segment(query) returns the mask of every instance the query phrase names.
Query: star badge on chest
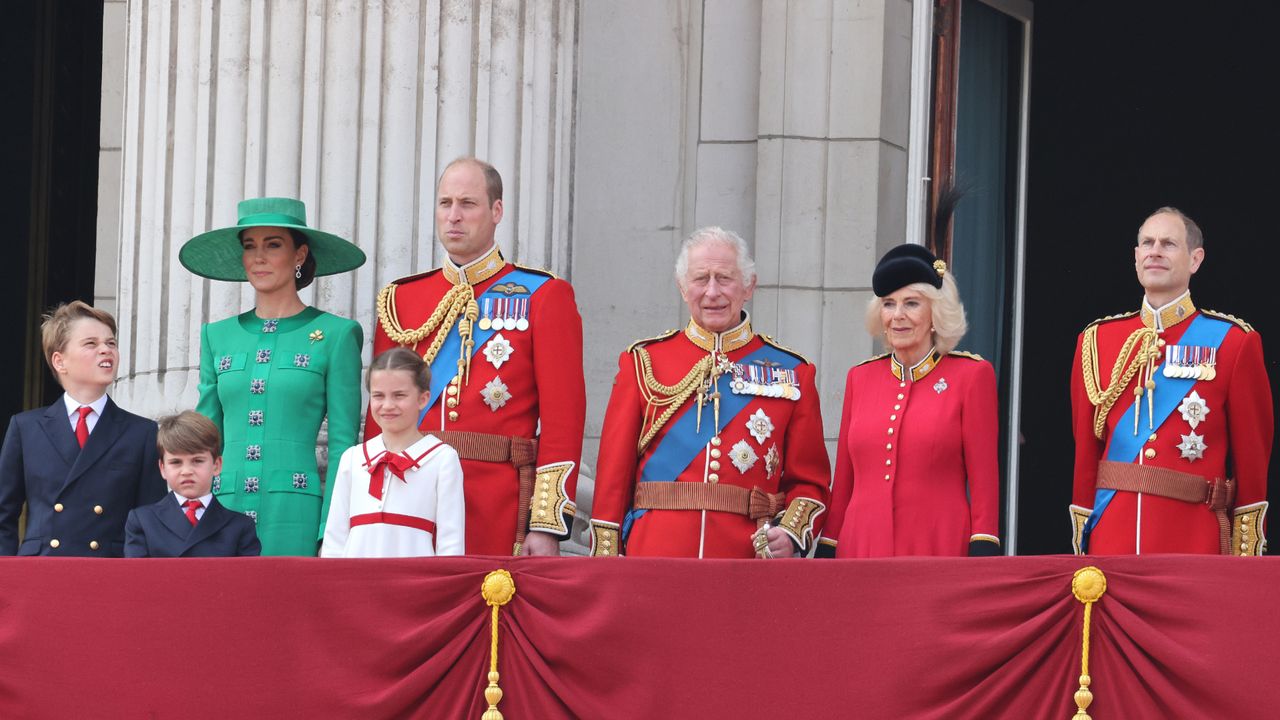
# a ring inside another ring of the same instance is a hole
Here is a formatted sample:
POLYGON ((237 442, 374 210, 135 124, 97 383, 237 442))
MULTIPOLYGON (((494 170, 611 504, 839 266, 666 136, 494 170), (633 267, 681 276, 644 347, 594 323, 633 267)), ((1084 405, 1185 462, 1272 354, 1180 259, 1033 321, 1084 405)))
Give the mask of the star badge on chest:
POLYGON ((744 439, 737 442, 730 450, 729 456, 732 463, 737 468, 739 472, 745 474, 758 460, 758 456, 746 440, 744 439))
POLYGON ((507 339, 501 333, 497 333, 485 346, 483 352, 485 357, 496 369, 500 369, 503 364, 508 360, 513 353, 513 348, 507 339))
POLYGON ((774 429, 774 425, 762 408, 758 408, 748 419, 746 423, 747 428, 756 441, 762 445, 771 435, 774 429))
POLYGON ((1191 462, 1202 458, 1207 447, 1203 440, 1203 436, 1199 435, 1193 431, 1187 435, 1181 435, 1182 441, 1177 447, 1181 452, 1181 457, 1187 459, 1191 462))
POLYGON ((1190 426, 1194 430, 1210 411, 1205 401, 1193 390, 1188 396, 1184 397, 1178 409, 1182 417, 1190 426))
POLYGON ((495 376, 495 378, 485 385, 481 392, 484 403, 490 407, 491 411, 495 412, 506 404, 512 397, 506 384, 499 377, 495 376))
POLYGON ((932 386, 935 393, 940 394, 949 388, 945 378, 939 378, 939 380, 932 386))

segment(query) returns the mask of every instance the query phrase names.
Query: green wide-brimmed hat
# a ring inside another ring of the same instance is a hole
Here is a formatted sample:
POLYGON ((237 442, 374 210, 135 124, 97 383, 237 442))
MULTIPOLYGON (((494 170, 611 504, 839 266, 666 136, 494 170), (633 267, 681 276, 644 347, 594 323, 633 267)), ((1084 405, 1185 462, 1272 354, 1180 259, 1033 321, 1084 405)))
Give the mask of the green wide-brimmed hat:
POLYGON ((235 226, 213 230, 196 236, 184 243, 179 254, 180 263, 191 272, 210 279, 242 282, 247 281, 242 260, 242 249, 239 237, 241 231, 254 227, 279 227, 295 229, 307 236, 311 254, 316 262, 316 277, 346 272, 362 266, 366 260, 364 252, 354 244, 338 236, 306 226, 305 204, 299 200, 288 198, 256 198, 241 201, 238 205, 239 222, 235 226))

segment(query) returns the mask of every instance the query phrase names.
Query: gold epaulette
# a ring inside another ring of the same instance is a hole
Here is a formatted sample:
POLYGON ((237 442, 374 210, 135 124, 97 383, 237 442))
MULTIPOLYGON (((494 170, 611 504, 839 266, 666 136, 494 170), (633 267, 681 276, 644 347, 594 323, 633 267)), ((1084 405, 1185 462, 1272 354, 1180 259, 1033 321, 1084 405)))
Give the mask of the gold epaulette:
POLYGON ((873 356, 861 362, 856 364, 855 367, 866 364, 889 357, 891 353, 884 353, 877 355, 873 356))
POLYGON ((511 263, 518 268, 530 272, 547 276, 552 279, 559 279, 559 277, 549 270, 542 268, 524 265, 519 263, 511 263))
POLYGON ((763 333, 759 333, 759 337, 767 344, 775 348, 791 355, 797 358, 803 363, 812 365, 813 363, 804 356, 798 352, 779 343, 770 336, 763 333))
POLYGON ((1233 323, 1242 329, 1245 333, 1253 332, 1252 326, 1238 317, 1228 314, 1201 308, 1201 313, 1205 315, 1233 323))
POLYGON ((1088 324, 1085 329, 1102 323, 1131 317, 1137 315, 1139 311, 1131 311, 1129 312, 1106 316, 1095 320, 1088 324))
POLYGON ((947 353, 951 356, 962 357, 977 361, 982 361, 985 359, 975 353, 964 351, 956 351, 954 350, 947 353))
POLYGON ((680 329, 671 329, 656 336, 640 339, 632 343, 627 349, 628 354, 636 349, 647 344, 667 339, 680 332, 680 329))

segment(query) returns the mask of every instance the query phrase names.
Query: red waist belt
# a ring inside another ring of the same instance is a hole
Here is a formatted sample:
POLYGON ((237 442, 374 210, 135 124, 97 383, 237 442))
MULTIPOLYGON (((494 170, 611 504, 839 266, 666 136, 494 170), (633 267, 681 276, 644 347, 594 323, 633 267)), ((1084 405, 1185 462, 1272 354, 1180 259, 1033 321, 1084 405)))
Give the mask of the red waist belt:
POLYGON ((436 532, 436 525, 433 521, 418 517, 393 513, 377 512, 353 516, 350 520, 350 527, 374 524, 388 524, 413 528, 429 532, 434 536, 436 532))
POLYGON ((1234 480, 1217 478, 1211 480, 1204 477, 1162 468, 1110 461, 1100 461, 1098 468, 1096 488, 1151 494, 1191 503, 1204 503, 1215 515, 1219 524, 1221 554, 1231 555, 1231 523, 1230 514, 1234 504, 1236 486, 1234 480))

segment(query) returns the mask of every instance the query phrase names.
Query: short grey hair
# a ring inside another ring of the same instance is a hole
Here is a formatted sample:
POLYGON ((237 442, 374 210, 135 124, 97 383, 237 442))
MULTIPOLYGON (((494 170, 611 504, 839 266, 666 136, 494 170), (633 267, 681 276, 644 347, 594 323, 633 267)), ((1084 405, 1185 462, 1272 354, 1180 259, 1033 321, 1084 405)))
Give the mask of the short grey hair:
POLYGON ((675 277, 678 287, 684 288, 688 270, 689 255, 693 248, 712 243, 720 243, 730 246, 736 251, 737 263, 744 283, 750 285, 756 278, 755 262, 744 239, 733 231, 724 229, 718 226, 708 226, 696 230, 683 242, 675 264, 675 277))
MULTIPOLYGON (((1152 218, 1162 214, 1170 214, 1180 218, 1184 225, 1188 251, 1204 247, 1204 240, 1202 231, 1196 222, 1178 208, 1170 206, 1164 206, 1154 211, 1144 220, 1143 225, 1152 218)), ((1138 234, 1138 243, 1141 244, 1141 225, 1138 234)))
MULTIPOLYGON (((954 349, 967 331, 967 323, 965 311, 959 296, 958 288, 951 273, 947 272, 943 279, 942 288, 936 288, 927 283, 918 283, 910 284, 905 288, 917 292, 930 302, 933 342, 937 351, 944 354, 954 349)), ((865 322, 867 331, 872 337, 884 341, 884 326, 881 320, 880 311, 883 297, 872 297, 867 306, 865 322)))

